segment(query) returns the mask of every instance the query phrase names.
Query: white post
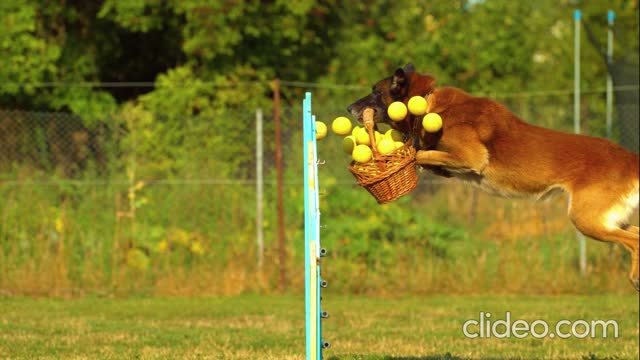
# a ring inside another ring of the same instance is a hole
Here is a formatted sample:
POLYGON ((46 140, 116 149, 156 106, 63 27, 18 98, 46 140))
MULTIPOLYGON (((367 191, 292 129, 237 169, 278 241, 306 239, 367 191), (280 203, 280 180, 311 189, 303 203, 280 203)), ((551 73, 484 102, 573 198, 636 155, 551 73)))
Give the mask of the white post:
POLYGON ((610 71, 612 69, 613 45, 613 27, 615 15, 614 11, 610 10, 608 12, 608 30, 607 53, 607 62, 608 66, 606 87, 606 120, 607 138, 610 139, 612 138, 612 122, 613 100, 613 88, 612 79, 610 71))
POLYGON ((256 109, 256 231, 257 253, 257 258, 258 268, 262 269, 264 253, 263 214, 263 133, 263 114, 262 109, 256 109))
MULTIPOLYGON (((579 135, 580 131, 580 34, 581 10, 575 10, 574 15, 575 22, 574 27, 575 31, 574 44, 574 132, 579 135)), ((586 238, 579 232, 577 232, 577 236, 579 243, 579 262, 580 272, 583 276, 586 275, 587 260, 586 245, 586 238)))

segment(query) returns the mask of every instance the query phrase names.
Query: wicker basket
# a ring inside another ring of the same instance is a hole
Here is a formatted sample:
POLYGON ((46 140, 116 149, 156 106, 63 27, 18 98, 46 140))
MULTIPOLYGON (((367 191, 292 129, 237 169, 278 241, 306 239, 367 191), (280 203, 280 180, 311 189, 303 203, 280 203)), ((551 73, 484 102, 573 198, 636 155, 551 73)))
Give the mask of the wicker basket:
POLYGON ((412 145, 410 139, 401 147, 386 155, 379 154, 375 145, 375 137, 373 133, 373 112, 364 111, 364 123, 369 133, 371 143, 373 152, 373 160, 363 164, 352 162, 349 169, 356 179, 358 184, 362 186, 372 194, 380 204, 388 203, 408 194, 416 188, 418 181, 418 177, 416 171, 416 163, 415 159, 416 151, 412 145))

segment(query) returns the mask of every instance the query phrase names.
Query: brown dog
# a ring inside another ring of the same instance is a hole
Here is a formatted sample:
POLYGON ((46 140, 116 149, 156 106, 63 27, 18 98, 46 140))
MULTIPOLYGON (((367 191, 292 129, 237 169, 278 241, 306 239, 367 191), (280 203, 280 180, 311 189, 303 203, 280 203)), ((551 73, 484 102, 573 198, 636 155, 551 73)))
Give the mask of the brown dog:
POLYGON ((435 78, 415 72, 410 63, 405 68, 396 70, 394 75, 376 83, 371 94, 348 106, 348 111, 361 120, 364 108, 374 108, 376 122, 384 122, 405 133, 411 133, 415 125, 418 130, 417 163, 440 175, 455 177, 471 183, 493 194, 509 197, 524 196, 540 199, 559 191, 569 193, 569 215, 576 228, 585 235, 598 240, 621 244, 632 253, 632 265, 629 277, 636 290, 640 291, 638 262, 639 250, 639 228, 628 223, 630 216, 639 204, 639 156, 605 139, 559 132, 529 124, 514 115, 504 106, 490 99, 474 97, 454 87, 435 88, 435 78), (425 96, 428 102, 428 112, 439 113, 443 120, 443 127, 438 133, 428 133, 415 121, 421 121, 411 116, 403 122, 391 122, 386 111, 388 105, 395 101, 406 103, 412 96, 425 96))

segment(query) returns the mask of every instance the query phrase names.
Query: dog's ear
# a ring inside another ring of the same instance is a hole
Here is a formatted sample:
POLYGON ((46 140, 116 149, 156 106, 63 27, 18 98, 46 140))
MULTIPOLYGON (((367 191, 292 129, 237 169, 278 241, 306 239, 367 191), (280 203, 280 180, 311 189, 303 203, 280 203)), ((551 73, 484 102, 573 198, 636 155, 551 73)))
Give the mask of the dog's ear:
POLYGON ((405 88, 408 88, 408 80, 407 75, 403 69, 398 68, 393 75, 390 88, 390 92, 393 94, 398 94, 402 93, 405 88))
POLYGON ((404 67, 404 72, 407 73, 411 72, 415 72, 415 68, 413 64, 411 63, 407 63, 404 67))

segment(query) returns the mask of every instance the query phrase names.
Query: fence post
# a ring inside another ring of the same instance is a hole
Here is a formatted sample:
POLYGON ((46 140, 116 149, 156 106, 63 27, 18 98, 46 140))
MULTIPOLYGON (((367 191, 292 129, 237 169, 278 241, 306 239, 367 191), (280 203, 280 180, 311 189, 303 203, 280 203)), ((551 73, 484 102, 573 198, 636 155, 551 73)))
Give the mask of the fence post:
POLYGON ((263 129, 263 114, 262 109, 258 108, 256 111, 256 232, 257 254, 257 262, 259 271, 262 271, 264 254, 263 217, 263 129))
POLYGON ((274 110, 275 139, 276 153, 277 190, 278 220, 279 256, 280 276, 280 290, 286 290, 286 252, 285 245, 284 222, 283 188, 282 150, 281 137, 280 104, 280 88, 279 79, 274 79, 274 92, 273 94, 274 110))
POLYGON ((611 140, 612 138, 612 122, 613 100, 613 87, 610 68, 611 70, 613 63, 612 59, 613 55, 613 27, 615 15, 614 11, 610 10, 608 12, 608 20, 607 55, 607 59, 606 59, 608 66, 607 72, 606 93, 606 122, 607 138, 611 140))
MULTIPOLYGON (((575 10, 574 15, 575 23, 574 30, 575 28, 574 47, 574 132, 579 135, 580 131, 580 34, 581 12, 580 10, 575 10)), ((579 244, 579 266, 581 275, 586 275, 586 268, 587 264, 586 257, 586 240, 583 234, 577 231, 576 231, 579 244)))

